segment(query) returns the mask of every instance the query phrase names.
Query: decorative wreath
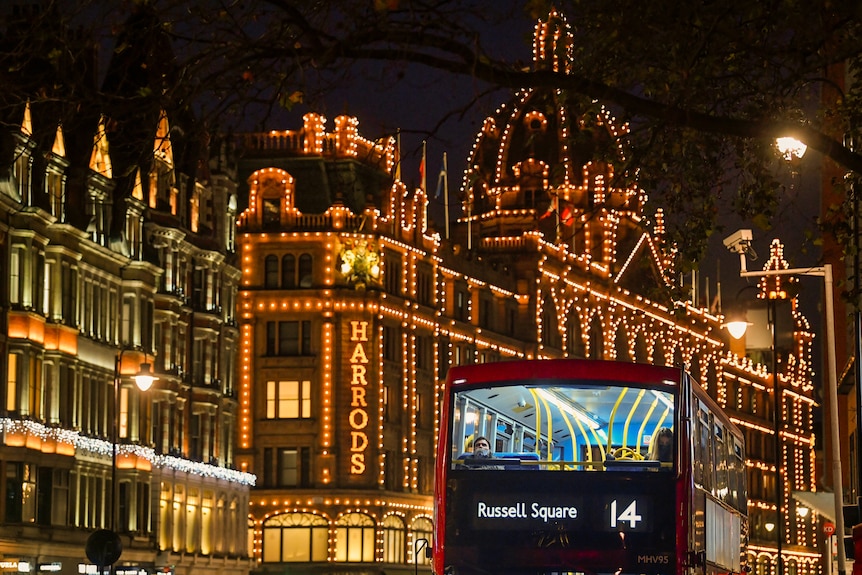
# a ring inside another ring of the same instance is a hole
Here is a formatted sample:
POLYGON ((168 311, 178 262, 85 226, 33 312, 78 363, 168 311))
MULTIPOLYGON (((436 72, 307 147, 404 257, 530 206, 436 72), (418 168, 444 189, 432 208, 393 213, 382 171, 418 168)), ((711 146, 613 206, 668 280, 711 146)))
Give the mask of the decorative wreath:
POLYGON ((380 257, 376 242, 362 238, 350 238, 342 241, 342 245, 339 255, 340 264, 339 271, 348 283, 358 288, 379 280, 380 276, 380 257))

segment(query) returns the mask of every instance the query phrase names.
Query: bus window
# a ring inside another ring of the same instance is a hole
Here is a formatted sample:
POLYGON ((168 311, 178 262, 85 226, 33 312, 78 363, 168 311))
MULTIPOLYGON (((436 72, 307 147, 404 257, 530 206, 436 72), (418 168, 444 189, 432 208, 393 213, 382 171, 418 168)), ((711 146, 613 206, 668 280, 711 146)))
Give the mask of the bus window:
POLYGON ((720 423, 714 423, 713 452, 713 459, 715 471, 715 483, 713 487, 713 493, 720 496, 727 493, 727 466, 728 462, 727 455, 727 450, 725 445, 724 428, 720 423))
MULTIPOLYGON (((492 451, 499 458, 509 460, 498 464, 507 469, 572 471, 641 470, 674 469, 673 446, 664 456, 659 455, 659 436, 672 443, 675 423, 675 400, 673 390, 639 388, 624 384, 543 385, 538 383, 463 389, 453 395, 455 420, 452 429, 450 450, 453 468, 470 467, 461 460, 470 455, 474 438, 481 436, 489 439, 492 451)), ((484 461, 483 469, 491 469, 484 461)))

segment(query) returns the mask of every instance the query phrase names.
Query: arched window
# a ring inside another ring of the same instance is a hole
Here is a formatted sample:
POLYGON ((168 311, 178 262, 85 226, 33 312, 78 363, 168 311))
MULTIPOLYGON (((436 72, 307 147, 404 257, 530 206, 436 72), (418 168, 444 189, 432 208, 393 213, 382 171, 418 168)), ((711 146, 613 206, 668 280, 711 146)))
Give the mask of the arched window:
POLYGON ((296 260, 295 256, 291 254, 287 254, 282 257, 281 266, 281 287, 287 289, 296 287, 296 260))
POLYGON ((566 321, 567 329, 566 349, 568 357, 577 358, 585 358, 585 348, 581 331, 580 318, 575 311, 570 310, 566 321))
POLYGON ((543 305, 542 320, 543 342, 546 347, 561 348, 560 334, 556 314, 556 309, 552 298, 545 298, 543 305))
POLYGON ((278 288, 279 275, 278 264, 278 258, 274 255, 267 255, 264 261, 264 270, 265 274, 264 283, 264 287, 268 289, 274 289, 278 288))
POLYGON ((673 361, 672 366, 675 367, 683 367, 685 364, 682 352, 681 346, 677 346, 674 351, 673 357, 673 361))
POLYGON ((299 287, 304 288, 312 287, 313 283, 312 272, 312 258, 310 254, 304 253, 299 258, 299 274, 298 272, 299 280, 299 287))
POLYGON ((604 334, 601 322, 599 318, 595 316, 590 328, 590 348, 589 359, 603 359, 604 351, 604 334))
POLYGON ((423 546, 422 550, 419 550, 420 540, 423 539, 427 541, 426 545, 430 547, 432 543, 433 524, 428 518, 420 517, 414 520, 412 524, 412 539, 411 554, 415 556, 411 558, 421 565, 425 565, 430 564, 430 558, 426 557, 423 546))
POLYGON ((367 515, 359 513, 348 513, 339 518, 336 524, 336 536, 337 540, 336 551, 336 561, 345 562, 374 562, 375 528, 374 521, 367 515))
POLYGON ((667 360, 663 343, 661 337, 657 337, 655 343, 653 350, 652 361, 653 364, 662 366, 667 365, 667 360))
POLYGON ((328 522, 322 517, 308 513, 287 513, 274 516, 263 523, 263 539, 262 562, 327 562, 329 529, 328 522))
POLYGON ((382 524, 383 530, 383 561, 389 563, 405 563, 405 541, 406 531, 403 521, 398 517, 394 515, 390 515, 384 519, 382 524))
POLYGON ((643 333, 638 333, 635 339, 635 343, 634 350, 635 354, 634 357, 634 361, 639 362, 645 363, 648 361, 647 344, 645 339, 643 333))

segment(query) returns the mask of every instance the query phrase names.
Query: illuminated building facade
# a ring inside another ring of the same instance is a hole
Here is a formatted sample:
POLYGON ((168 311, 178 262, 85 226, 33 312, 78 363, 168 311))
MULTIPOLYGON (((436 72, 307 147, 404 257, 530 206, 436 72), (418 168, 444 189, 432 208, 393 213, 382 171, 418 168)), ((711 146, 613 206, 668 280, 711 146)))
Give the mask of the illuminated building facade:
POLYGON ((95 573, 97 568, 84 552, 88 538, 95 530, 111 528, 113 514, 123 549, 116 573, 247 573, 250 566, 247 521, 249 493, 255 477, 232 468, 238 403, 235 394, 235 353, 239 336, 234 307, 240 272, 233 264, 235 184, 231 173, 220 171, 218 157, 209 165, 187 155, 194 142, 172 143, 167 114, 156 114, 151 125, 146 160, 137 165, 111 148, 124 149, 121 136, 106 130, 107 118, 97 115, 79 118, 58 115, 56 108, 26 104, 14 110, 16 130, 3 134, 0 182, 0 259, 3 263, 0 381, 0 558, 3 572, 95 573), (131 379, 143 362, 150 363, 158 380, 147 392, 138 391, 131 379), (63 129, 69 125, 89 126, 88 132, 63 129), (116 469, 112 460, 116 437, 116 469))
MULTIPOLYGON (((238 178, 248 185, 248 207, 239 215, 237 241, 242 276, 239 295, 239 409, 237 463, 259 479, 250 499, 255 554, 261 572, 304 573, 405 572, 425 563, 419 542, 430 536, 432 477, 440 388, 449 365, 523 358, 584 357, 686 366, 744 430, 747 436, 751 510, 749 563, 758 575, 773 573, 779 533, 786 573, 820 573, 822 540, 815 515, 798 516, 791 491, 815 491, 811 335, 806 320, 793 309, 793 342, 780 361, 783 461, 777 466, 773 454, 773 379, 766 366, 747 357, 721 328, 721 318, 700 305, 671 299, 672 255, 662 250, 663 214, 644 216, 645 194, 627 174, 616 172, 626 153, 618 144, 625 130, 604 107, 548 89, 525 90, 486 121, 476 140, 460 192, 461 214, 448 239, 428 228, 426 191, 409 189, 392 175, 399 160, 394 140, 371 141, 359 135, 357 119, 339 115, 328 132, 324 116, 308 113, 300 129, 245 135, 238 178), (776 526, 776 475, 783 481, 783 525, 776 526)), ((571 41, 565 21, 554 13, 537 27, 533 65, 558 69, 568 66, 558 42, 571 41)), ((769 266, 786 266, 777 247, 769 266)))

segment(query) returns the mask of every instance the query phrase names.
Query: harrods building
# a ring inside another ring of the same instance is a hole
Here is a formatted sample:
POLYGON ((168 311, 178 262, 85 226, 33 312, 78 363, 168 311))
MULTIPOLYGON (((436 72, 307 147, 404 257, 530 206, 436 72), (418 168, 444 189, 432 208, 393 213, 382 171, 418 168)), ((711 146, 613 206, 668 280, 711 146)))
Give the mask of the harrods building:
MULTIPOLYGON (((761 362, 765 352, 733 341, 721 327, 722 317, 696 302, 672 300, 673 254, 663 248, 663 212, 646 215, 647 193, 633 184, 618 188, 616 168, 624 164, 624 129, 603 106, 549 89, 524 90, 486 120, 475 141, 461 186, 451 194, 459 215, 445 231, 429 223, 427 190, 408 188, 399 177, 399 149, 394 138, 370 140, 360 134, 358 118, 307 113, 296 128, 244 135, 241 144, 239 175, 247 202, 238 219, 237 246, 242 276, 238 300, 239 340, 239 430, 236 459, 241 469, 257 476, 250 512, 260 573, 406 573, 427 562, 421 549, 431 532, 433 473, 441 385, 450 366, 522 358, 585 357, 686 366, 745 432, 748 443, 750 533, 749 564, 761 575, 772 573, 779 535, 787 572, 819 574, 824 546, 815 514, 797 515, 793 491, 816 491, 810 328, 794 306, 787 311, 793 338, 780 350, 783 464, 774 461, 772 376, 761 362), (776 530, 776 475, 781 473, 783 526, 776 530)), ((572 41, 564 19, 554 14, 536 27, 534 66, 560 68, 568 65, 555 43, 572 41)), ((767 268, 787 267, 779 244, 774 244, 767 268)))
MULTIPOLYGON (((300 124, 227 142, 194 130, 188 118, 160 109, 75 110, 26 102, 6 107, 0 152, 0 259, 9 281, 0 282, 0 525, 0 572, 96 573, 84 547, 92 532, 111 527, 114 510, 124 551, 116 566, 119 573, 395 574, 429 570, 420 542, 432 536, 435 445, 441 389, 449 366, 523 358, 585 357, 685 366, 746 433, 750 523, 748 561, 757 575, 772 575, 779 536, 787 575, 821 574, 827 553, 817 514, 799 515, 793 492, 821 490, 815 469, 813 334, 792 299, 787 312, 793 334, 778 351, 780 401, 776 402, 766 350, 727 336, 721 314, 696 298, 676 298, 674 255, 664 244, 664 215, 624 169, 626 128, 599 104, 546 88, 519 92, 484 122, 450 201, 454 207, 449 227, 431 225, 427 190, 404 185, 395 138, 369 139, 360 133, 358 118, 307 113, 300 124), (148 391, 137 390, 131 376, 147 362, 158 379, 148 391), (775 461, 774 406, 781 410, 781 462, 775 461)), ((554 13, 536 26, 533 66, 563 70, 570 34, 564 18, 554 13)), ((788 267, 776 242, 765 267, 788 267)), ((134 94, 140 86, 117 84, 117 91, 134 94)), ((783 290, 762 284, 763 296, 783 290)))

